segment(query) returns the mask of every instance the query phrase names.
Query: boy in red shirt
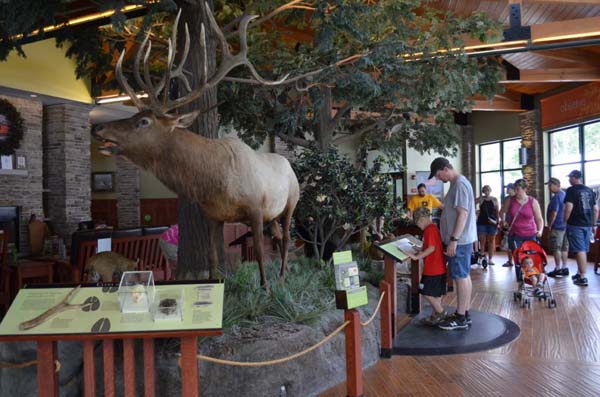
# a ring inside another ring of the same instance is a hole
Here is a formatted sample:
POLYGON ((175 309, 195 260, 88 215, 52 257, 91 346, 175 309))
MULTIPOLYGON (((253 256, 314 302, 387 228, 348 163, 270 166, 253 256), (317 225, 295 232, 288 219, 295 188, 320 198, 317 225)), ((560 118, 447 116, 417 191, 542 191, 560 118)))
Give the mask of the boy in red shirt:
POLYGON ((431 305, 433 309, 431 316, 423 319, 421 324, 435 326, 446 318, 447 314, 444 310, 441 302, 442 296, 446 294, 446 264, 444 256, 440 232, 437 226, 432 222, 430 211, 426 208, 418 208, 413 214, 413 219, 417 226, 423 230, 423 242, 421 252, 415 255, 408 254, 414 260, 418 260, 423 259, 424 264, 420 287, 420 292, 431 305))

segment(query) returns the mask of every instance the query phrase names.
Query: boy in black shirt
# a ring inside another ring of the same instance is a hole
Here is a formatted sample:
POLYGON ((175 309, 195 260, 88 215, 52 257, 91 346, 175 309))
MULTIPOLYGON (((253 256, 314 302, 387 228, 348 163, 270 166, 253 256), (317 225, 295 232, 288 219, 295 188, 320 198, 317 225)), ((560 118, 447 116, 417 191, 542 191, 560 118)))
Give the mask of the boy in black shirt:
POLYGON ((564 217, 567 227, 567 235, 569 243, 569 252, 576 252, 576 259, 578 267, 578 273, 572 277, 574 284, 581 286, 588 286, 588 281, 585 276, 587 263, 587 253, 589 249, 590 242, 595 234, 596 224, 598 217, 598 208, 596 204, 593 191, 582 183, 582 172, 578 170, 574 170, 568 175, 569 181, 572 186, 567 189, 565 198, 564 217))

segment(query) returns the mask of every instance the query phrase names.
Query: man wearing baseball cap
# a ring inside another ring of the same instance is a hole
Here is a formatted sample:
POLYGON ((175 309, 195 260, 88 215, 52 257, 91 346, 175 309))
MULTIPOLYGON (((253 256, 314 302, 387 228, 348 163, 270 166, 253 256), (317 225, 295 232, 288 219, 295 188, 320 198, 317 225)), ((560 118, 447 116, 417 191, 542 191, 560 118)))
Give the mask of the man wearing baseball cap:
POLYGON ((456 312, 437 325, 445 330, 466 329, 472 323, 468 312, 470 304, 472 288, 470 274, 471 256, 474 242, 477 241, 476 214, 472 187, 467 178, 457 172, 446 158, 438 157, 430 164, 430 179, 434 177, 444 182, 450 182, 450 188, 443 200, 444 208, 440 220, 441 237, 446 247, 446 252, 450 274, 456 284, 457 304, 456 312))
POLYGON ((568 252, 569 247, 566 232, 566 225, 564 221, 564 201, 566 194, 561 189, 561 183, 559 179, 552 177, 546 183, 550 192, 552 197, 548 206, 546 217, 548 226, 550 230, 549 243, 549 247, 555 261, 555 269, 547 274, 550 277, 560 277, 569 275, 569 270, 567 266, 568 252))
POLYGON ((577 170, 573 170, 568 175, 571 186, 567 189, 565 198, 564 217, 566 224, 566 230, 570 252, 576 253, 576 259, 578 267, 578 273, 572 277, 574 285, 585 286, 589 285, 586 277, 587 255, 590 243, 595 233, 598 216, 598 208, 596 204, 593 191, 588 187, 583 184, 581 171, 577 170))

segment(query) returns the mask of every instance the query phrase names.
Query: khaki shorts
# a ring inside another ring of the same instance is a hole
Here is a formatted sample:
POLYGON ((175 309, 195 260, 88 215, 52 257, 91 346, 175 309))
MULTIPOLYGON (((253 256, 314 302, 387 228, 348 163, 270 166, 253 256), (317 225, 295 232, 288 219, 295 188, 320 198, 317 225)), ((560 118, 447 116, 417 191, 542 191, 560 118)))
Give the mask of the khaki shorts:
POLYGON ((549 250, 551 254, 558 251, 564 252, 568 252, 569 246, 568 239, 566 234, 566 230, 551 230, 549 238, 549 250))

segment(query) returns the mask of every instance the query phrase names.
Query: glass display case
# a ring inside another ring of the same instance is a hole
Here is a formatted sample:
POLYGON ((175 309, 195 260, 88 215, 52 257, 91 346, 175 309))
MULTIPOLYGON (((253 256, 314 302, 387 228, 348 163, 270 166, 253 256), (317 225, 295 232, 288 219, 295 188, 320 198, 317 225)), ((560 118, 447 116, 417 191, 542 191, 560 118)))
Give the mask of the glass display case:
POLYGON ((162 290, 157 292, 154 302, 153 313, 153 317, 154 321, 182 321, 183 319, 184 289, 171 289, 169 290, 162 290))
POLYGON ((154 280, 152 271, 125 271, 122 275, 118 291, 118 297, 120 309, 122 313, 138 313, 149 312, 153 306, 156 294, 154 280))

